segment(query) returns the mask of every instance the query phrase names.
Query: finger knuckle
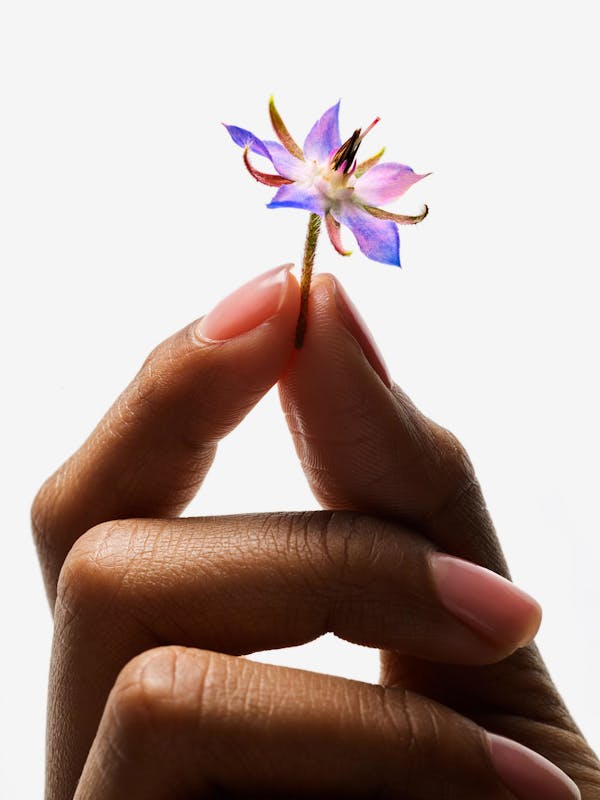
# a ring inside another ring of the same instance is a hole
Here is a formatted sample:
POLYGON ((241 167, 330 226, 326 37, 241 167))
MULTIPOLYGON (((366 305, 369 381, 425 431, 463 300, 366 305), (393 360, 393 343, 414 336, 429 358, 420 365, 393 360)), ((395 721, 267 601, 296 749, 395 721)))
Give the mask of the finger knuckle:
POLYGON ((130 543, 135 530, 135 523, 127 520, 119 520, 102 523, 93 527, 78 539, 69 552, 61 568, 57 586, 56 625, 80 616, 104 615, 112 608, 118 605, 131 560, 130 543))
POLYGON ((58 501, 60 496, 60 485, 59 474, 56 473, 46 479, 36 494, 32 503, 30 513, 31 527, 35 545, 41 561, 44 566, 48 562, 52 545, 52 534, 58 501))
POLYGON ((140 414, 145 413, 152 415, 163 405, 165 396, 169 395, 187 372, 188 355, 197 350, 191 339, 190 325, 161 342, 148 353, 137 373, 125 392, 118 399, 114 418, 125 424, 134 423, 140 414))
POLYGON ((433 438, 436 455, 443 470, 447 472, 450 476, 455 477, 460 481, 474 477, 474 468, 467 452, 464 446, 455 434, 449 430, 441 426, 435 425, 433 428, 433 438))
POLYGON ((286 550, 282 554, 287 559, 294 559, 301 568, 300 574, 304 576, 308 586, 313 591, 322 591, 328 597, 339 592, 339 586, 362 585, 363 579, 356 570, 356 563, 360 552, 368 546, 364 539, 369 537, 368 527, 361 523, 357 514, 350 512, 317 511, 285 516, 278 514, 270 525, 271 534, 276 550, 286 550))
POLYGON ((117 738, 122 746, 146 746, 149 740, 167 735, 175 736, 185 725, 185 719, 192 713, 196 719, 202 716, 202 711, 213 704, 213 691, 214 671, 220 668, 215 654, 175 645, 169 645, 152 649, 140 654, 127 663, 118 676, 108 699, 106 712, 112 736, 117 738))
MULTIPOLYGON (((327 566, 326 580, 328 586, 359 591, 368 591, 372 584, 379 580, 379 566, 390 553, 390 544, 398 532, 397 528, 387 521, 370 515, 353 512, 328 512, 320 514, 318 527, 316 531, 316 546, 313 551, 315 561, 327 566)), ((403 555, 394 553, 394 557, 403 555)))
POLYGON ((443 511, 459 502, 461 498, 477 489, 478 485, 474 467, 466 449, 454 433, 444 427, 431 423, 431 462, 437 477, 436 482, 440 489, 438 502, 431 512, 431 516, 437 516, 443 511))
POLYGON ((443 743, 441 739, 441 723, 440 712, 434 702, 404 689, 385 689, 381 690, 381 706, 385 722, 391 729, 395 740, 399 742, 403 756, 403 763, 406 767, 406 777, 409 785, 418 780, 431 762, 432 755, 436 754, 443 743))

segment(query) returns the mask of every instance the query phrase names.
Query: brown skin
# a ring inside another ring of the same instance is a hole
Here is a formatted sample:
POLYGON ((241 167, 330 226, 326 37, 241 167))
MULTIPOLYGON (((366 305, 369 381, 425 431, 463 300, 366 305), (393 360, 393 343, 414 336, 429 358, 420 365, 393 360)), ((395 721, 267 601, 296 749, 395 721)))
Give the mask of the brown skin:
POLYGON ((388 388, 336 311, 334 280, 321 275, 313 285, 308 332, 301 352, 292 349, 299 300, 297 283, 291 277, 283 306, 273 319, 236 339, 211 345, 198 340, 193 324, 159 346, 83 447, 43 485, 31 516, 55 623, 48 722, 47 799, 223 797, 377 797, 438 798, 441 785, 447 798, 512 800, 491 765, 483 728, 517 740, 548 757, 574 779, 586 800, 600 793, 600 765, 562 703, 535 646, 482 638, 443 610, 431 578, 429 557, 436 548, 509 575, 469 460, 453 436, 423 416, 396 387, 388 388), (277 381, 290 428, 309 483, 325 512, 271 514, 182 520, 177 518, 196 493, 213 460, 217 444, 277 381), (250 662, 239 655, 308 641, 326 632, 383 649, 381 686, 250 662))

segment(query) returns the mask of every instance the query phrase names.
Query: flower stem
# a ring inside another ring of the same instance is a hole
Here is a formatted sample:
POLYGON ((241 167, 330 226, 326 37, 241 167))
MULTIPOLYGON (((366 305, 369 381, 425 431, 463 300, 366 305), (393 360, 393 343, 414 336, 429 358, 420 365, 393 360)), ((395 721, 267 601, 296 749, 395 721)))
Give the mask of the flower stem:
POLYGON ((301 301, 295 337, 295 347, 300 350, 303 344, 307 322, 308 301, 318 237, 321 229, 321 219, 319 215, 311 213, 309 219, 307 234, 305 244, 302 273, 301 276, 301 301))

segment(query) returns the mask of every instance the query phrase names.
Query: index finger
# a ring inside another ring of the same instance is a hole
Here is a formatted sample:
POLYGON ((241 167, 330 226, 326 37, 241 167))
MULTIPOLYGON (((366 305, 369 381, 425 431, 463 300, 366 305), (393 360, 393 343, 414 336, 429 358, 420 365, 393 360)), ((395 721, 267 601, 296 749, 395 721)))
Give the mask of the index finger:
POLYGON ((32 505, 32 523, 50 603, 54 604, 58 575, 67 553, 79 536, 99 522, 128 517, 161 517, 178 515, 194 496, 214 458, 218 441, 235 427, 276 381, 291 353, 299 303, 299 286, 287 265, 262 274, 227 297, 210 314, 182 329, 157 347, 84 444, 43 484, 32 505))

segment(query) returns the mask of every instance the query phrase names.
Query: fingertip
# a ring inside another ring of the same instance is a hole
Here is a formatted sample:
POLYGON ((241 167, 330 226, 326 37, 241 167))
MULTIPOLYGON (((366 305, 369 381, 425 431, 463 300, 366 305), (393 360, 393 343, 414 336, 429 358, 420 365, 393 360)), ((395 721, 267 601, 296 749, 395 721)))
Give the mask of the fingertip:
POLYGON ((581 800, 581 792, 572 779, 560 768, 540 754, 517 742, 496 734, 486 732, 491 759, 495 769, 505 785, 521 800, 536 800, 540 798, 547 800, 581 800))
POLYGON ((199 339, 206 342, 223 341, 234 339, 255 329, 274 318, 279 317, 285 319, 289 316, 292 306, 297 304, 299 290, 297 280, 290 274, 294 264, 284 264, 259 275, 232 292, 223 299, 206 315, 199 322, 196 329, 199 339))
POLYGON ((444 554, 433 552, 430 559, 433 577, 439 597, 446 609, 460 620, 503 649, 506 655, 532 642, 541 624, 542 610, 540 604, 531 596, 508 580, 492 571, 465 560, 444 554))

